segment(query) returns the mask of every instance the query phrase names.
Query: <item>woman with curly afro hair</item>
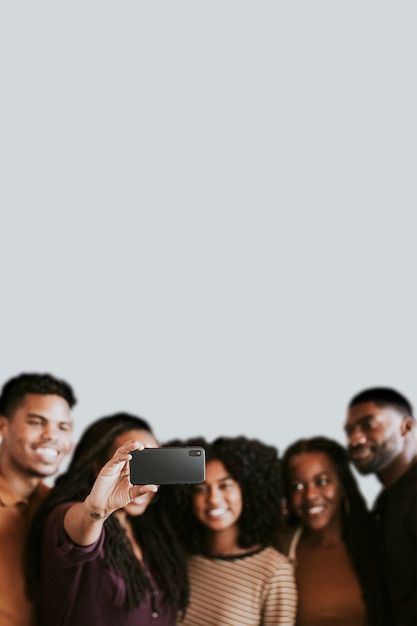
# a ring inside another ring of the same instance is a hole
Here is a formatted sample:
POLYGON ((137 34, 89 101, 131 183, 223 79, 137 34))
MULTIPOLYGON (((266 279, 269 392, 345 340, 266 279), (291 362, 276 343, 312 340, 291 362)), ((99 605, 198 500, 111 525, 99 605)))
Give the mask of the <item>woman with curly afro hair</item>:
POLYGON ((206 451, 206 482, 190 487, 169 487, 168 502, 175 508, 183 544, 189 553, 188 568, 190 591, 189 603, 184 617, 177 620, 181 626, 234 626, 238 624, 248 626, 281 626, 294 624, 297 602, 293 568, 284 556, 272 546, 281 515, 281 494, 280 465, 276 448, 264 444, 259 441, 240 436, 233 438, 220 437, 210 444, 200 438, 186 441, 185 445, 202 445, 206 451))

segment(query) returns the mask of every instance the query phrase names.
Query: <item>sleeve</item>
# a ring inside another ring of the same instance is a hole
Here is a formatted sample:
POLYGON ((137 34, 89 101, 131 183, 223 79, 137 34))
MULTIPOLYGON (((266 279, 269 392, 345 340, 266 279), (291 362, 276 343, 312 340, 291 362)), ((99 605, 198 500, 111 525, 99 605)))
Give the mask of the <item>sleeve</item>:
POLYGON ((295 580, 295 571, 292 565, 284 561, 270 578, 267 584, 264 606, 262 626, 294 626, 296 618, 297 606, 297 592, 295 580))
POLYGON ((91 561, 104 554, 104 543, 105 531, 104 527, 99 539, 93 544, 89 546, 80 546, 74 543, 69 537, 65 531, 64 526, 64 518, 66 512, 74 502, 69 502, 55 508, 48 517, 45 524, 43 539, 43 556, 46 561, 50 561, 54 566, 60 569, 65 569, 73 567, 84 562, 91 561))

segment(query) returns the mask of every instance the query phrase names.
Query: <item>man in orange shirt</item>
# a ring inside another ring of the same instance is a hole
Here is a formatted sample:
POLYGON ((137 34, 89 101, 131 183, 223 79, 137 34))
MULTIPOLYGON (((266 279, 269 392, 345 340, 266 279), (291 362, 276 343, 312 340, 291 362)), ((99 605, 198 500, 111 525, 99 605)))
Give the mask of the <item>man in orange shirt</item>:
POLYGON ((62 461, 72 448, 72 434, 73 426, 71 410, 77 401, 69 384, 48 374, 22 374, 9 380, 3 387, 0 397, 0 601, 0 626, 31 626, 34 622, 33 608, 26 598, 23 555, 25 542, 30 521, 50 489, 41 480, 56 473, 62 461))

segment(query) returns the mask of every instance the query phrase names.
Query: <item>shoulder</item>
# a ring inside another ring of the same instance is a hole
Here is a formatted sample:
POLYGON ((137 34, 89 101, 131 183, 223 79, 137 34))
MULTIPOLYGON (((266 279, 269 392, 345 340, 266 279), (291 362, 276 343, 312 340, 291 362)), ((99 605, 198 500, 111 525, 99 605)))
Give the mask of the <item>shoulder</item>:
POLYGON ((290 562, 287 556, 273 547, 266 547, 258 553, 253 556, 254 560, 258 561, 273 568, 280 568, 290 566, 290 562))
POLYGON ((276 584, 280 585, 286 581, 292 581, 294 576, 294 567, 287 556, 276 550, 275 548, 267 547, 254 557, 252 567, 257 569, 259 568, 263 571, 266 578, 272 583, 276 580, 276 584))
POLYGON ((414 463, 392 486, 388 488, 383 490, 380 495, 387 497, 394 497, 399 498, 405 495, 411 497, 417 495, 417 463, 414 463))
POLYGON ((375 502, 373 510, 374 517, 378 520, 379 515, 384 518, 403 519, 409 518, 415 520, 417 515, 417 464, 414 464, 399 480, 390 487, 381 491, 375 502))

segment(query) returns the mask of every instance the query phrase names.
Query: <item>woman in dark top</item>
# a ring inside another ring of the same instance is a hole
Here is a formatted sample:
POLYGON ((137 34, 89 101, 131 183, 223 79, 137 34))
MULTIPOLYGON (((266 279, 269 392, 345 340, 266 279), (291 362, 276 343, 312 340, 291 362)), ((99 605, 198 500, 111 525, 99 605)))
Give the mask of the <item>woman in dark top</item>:
POLYGON ((178 611, 186 608, 188 589, 183 551, 178 542, 167 512, 155 496, 156 485, 132 486, 129 479, 130 451, 147 447, 158 447, 149 424, 140 418, 124 413, 119 413, 98 420, 85 431, 78 444, 67 472, 60 476, 34 521, 27 543, 28 593, 38 606, 41 626, 141 626, 151 624, 162 626, 173 626, 178 611))
POLYGON ((283 454, 283 476, 290 523, 296 529, 286 547, 281 546, 295 566, 298 595, 297 626, 380 626, 385 625, 378 574, 377 554, 373 542, 373 536, 370 516, 350 467, 347 451, 337 442, 324 437, 296 440, 283 454))

